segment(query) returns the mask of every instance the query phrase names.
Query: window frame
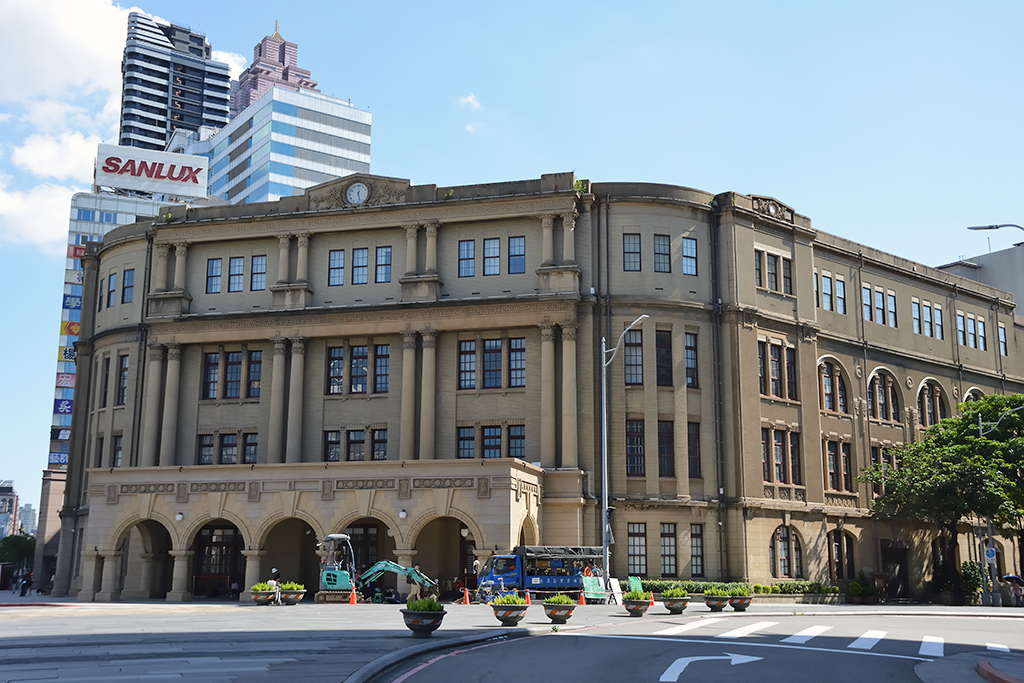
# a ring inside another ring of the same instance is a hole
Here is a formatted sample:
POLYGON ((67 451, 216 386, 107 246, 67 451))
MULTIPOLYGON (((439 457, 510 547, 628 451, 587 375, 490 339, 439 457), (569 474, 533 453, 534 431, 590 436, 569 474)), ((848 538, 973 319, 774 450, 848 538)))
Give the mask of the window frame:
POLYGON ((622 239, 623 257, 623 272, 642 272, 642 256, 641 252, 642 242, 640 233, 623 233, 622 239))

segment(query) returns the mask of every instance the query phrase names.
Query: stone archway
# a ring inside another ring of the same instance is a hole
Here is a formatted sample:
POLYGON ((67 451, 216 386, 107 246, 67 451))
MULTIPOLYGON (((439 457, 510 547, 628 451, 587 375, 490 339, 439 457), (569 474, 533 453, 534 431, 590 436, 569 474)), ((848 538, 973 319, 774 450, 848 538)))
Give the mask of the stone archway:
POLYGON ((173 562, 170 552, 172 545, 171 535, 162 523, 152 519, 147 519, 139 522, 125 531, 117 546, 119 566, 119 579, 117 585, 120 598, 132 600, 143 599, 164 598, 171 589, 173 562))
POLYGON ((191 584, 184 589, 195 596, 222 597, 231 592, 231 587, 237 584, 240 589, 248 588, 242 585, 245 579, 244 539, 238 527, 226 519, 215 519, 208 522, 197 531, 192 543, 194 554, 192 563, 191 584))
POLYGON ((458 581, 466 581, 467 576, 473 576, 472 563, 476 543, 466 525, 460 520, 454 517, 438 517, 425 524, 419 531, 415 540, 415 560, 427 576, 437 581, 440 594, 443 598, 459 599, 455 586, 458 581), (466 535, 461 534, 466 529, 466 535))
POLYGON ((304 584, 310 600, 319 587, 320 558, 317 553, 318 538, 315 531, 307 521, 297 518, 285 518, 273 526, 267 534, 263 547, 264 553, 260 560, 261 575, 259 580, 265 580, 271 577, 275 568, 279 570, 284 581, 304 584))

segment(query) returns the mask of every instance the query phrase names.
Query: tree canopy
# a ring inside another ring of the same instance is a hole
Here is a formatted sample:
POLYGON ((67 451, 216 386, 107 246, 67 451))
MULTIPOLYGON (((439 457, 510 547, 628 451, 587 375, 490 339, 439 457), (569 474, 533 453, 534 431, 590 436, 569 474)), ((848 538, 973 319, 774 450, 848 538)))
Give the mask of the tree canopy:
POLYGON ((33 559, 35 548, 36 540, 35 536, 25 535, 8 535, 0 540, 0 561, 13 563, 14 565, 31 564, 33 559))

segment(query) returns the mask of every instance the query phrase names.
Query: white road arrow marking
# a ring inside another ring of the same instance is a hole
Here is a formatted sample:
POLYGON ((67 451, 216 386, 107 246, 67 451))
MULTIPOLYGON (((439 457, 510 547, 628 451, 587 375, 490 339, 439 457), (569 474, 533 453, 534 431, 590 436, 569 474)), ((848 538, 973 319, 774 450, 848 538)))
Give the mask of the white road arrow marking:
POLYGON ((726 652, 724 656, 700 656, 684 658, 679 658, 672 663, 659 679, 659 683, 676 683, 688 664, 695 661, 708 660, 730 660, 731 665, 746 663, 757 661, 764 658, 727 653, 726 652))

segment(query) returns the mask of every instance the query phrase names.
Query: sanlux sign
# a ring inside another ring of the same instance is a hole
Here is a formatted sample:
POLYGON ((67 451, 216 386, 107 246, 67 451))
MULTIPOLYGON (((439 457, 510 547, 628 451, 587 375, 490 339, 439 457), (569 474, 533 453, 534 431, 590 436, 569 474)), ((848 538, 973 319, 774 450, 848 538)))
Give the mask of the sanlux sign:
POLYGON ((208 159, 204 157, 101 144, 98 148, 95 176, 95 185, 162 194, 192 197, 206 197, 208 180, 208 159))

